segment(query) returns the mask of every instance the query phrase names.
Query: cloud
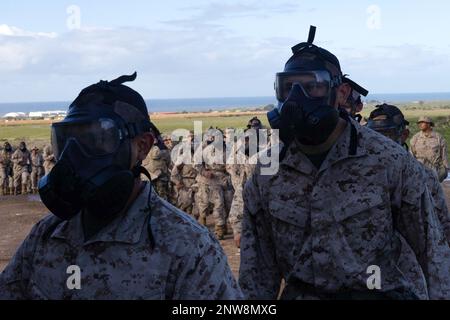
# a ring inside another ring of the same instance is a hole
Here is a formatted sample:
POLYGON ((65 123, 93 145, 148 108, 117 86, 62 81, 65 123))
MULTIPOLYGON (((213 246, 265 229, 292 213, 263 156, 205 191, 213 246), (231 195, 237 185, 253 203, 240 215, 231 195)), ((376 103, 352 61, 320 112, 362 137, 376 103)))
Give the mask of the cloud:
POLYGON ((53 32, 52 33, 38 32, 32 32, 23 30, 19 28, 13 26, 9 26, 5 24, 0 24, 0 36, 19 37, 31 37, 38 38, 40 37, 53 38, 57 37, 57 34, 53 32))
MULTIPOLYGON (((5 100, 23 99, 30 100, 66 100, 80 90, 79 83, 88 84, 97 81, 102 77, 106 79, 137 70, 140 78, 136 83, 146 97, 185 97, 249 95, 261 95, 267 89, 260 89, 263 80, 272 94, 273 73, 282 65, 279 56, 290 51, 280 45, 276 45, 266 40, 258 40, 222 33, 216 30, 196 30, 156 29, 129 27, 120 28, 93 28, 76 30, 60 34, 54 37, 40 36, 35 33, 24 31, 20 34, 34 34, 34 36, 0 35, 0 81, 6 85, 0 86, 0 97, 5 100), (35 88, 39 82, 39 91, 35 88), (31 96, 38 94, 37 99, 31 96), (54 90, 55 86, 61 89, 54 90)), ((7 30, 20 30, 10 26, 7 30)))
POLYGON ((412 92, 446 92, 449 90, 447 76, 450 72, 450 62, 448 50, 443 51, 439 48, 427 47, 409 44, 401 44, 394 46, 377 46, 370 48, 347 48, 338 50, 338 55, 341 59, 341 64, 344 72, 348 73, 363 84, 370 88, 372 92, 385 93, 412 92))
MULTIPOLYGON (((131 85, 138 90, 147 98, 171 98, 233 96, 253 96, 273 94, 274 73, 282 70, 284 63, 290 56, 290 49, 299 40, 286 37, 261 37, 240 36, 220 26, 216 19, 194 28, 165 26, 157 28, 131 27, 103 28, 86 28, 58 34, 27 31, 14 26, 0 25, 0 101, 31 101, 68 100, 75 96, 82 88, 101 79, 110 79, 126 73, 138 72, 138 80, 131 85), (206 24, 218 26, 210 29, 206 24)), ((336 42, 325 39, 321 43, 339 57, 344 72, 373 92, 449 91, 445 86, 448 82, 447 76, 450 72, 449 49, 407 45, 347 48, 338 46, 336 42)), ((245 5, 222 8, 222 16, 235 16, 241 14, 250 14, 245 5)))

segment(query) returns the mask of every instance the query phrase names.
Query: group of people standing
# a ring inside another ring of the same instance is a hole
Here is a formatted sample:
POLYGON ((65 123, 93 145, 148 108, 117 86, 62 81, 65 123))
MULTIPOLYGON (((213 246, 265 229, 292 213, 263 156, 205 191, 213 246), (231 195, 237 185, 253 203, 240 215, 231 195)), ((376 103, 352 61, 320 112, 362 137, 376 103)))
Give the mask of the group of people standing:
POLYGON ((33 146, 31 150, 27 149, 26 143, 22 141, 15 150, 7 140, 0 151, 0 195, 4 196, 8 195, 31 194, 38 194, 38 182, 44 175, 48 174, 53 167, 56 161, 53 154, 50 146, 45 146, 42 152, 37 146, 33 146))
MULTIPOLYGON (((206 219, 210 214, 213 218, 216 237, 221 241, 229 233, 228 222, 230 223, 235 239, 240 233, 240 222, 243 211, 242 191, 247 178, 251 175, 253 166, 247 161, 242 164, 230 163, 224 158, 222 163, 212 163, 207 159, 197 164, 183 161, 183 154, 172 154, 173 148, 179 143, 185 143, 191 151, 190 157, 194 156, 194 137, 192 132, 184 141, 174 143, 170 136, 160 136, 159 142, 153 146, 147 158, 143 161, 143 165, 149 172, 152 179, 152 185, 160 196, 182 210, 195 217, 201 225, 206 225, 206 219)), ((218 129, 210 129, 205 132, 204 143, 198 147, 203 149, 214 142, 215 136, 213 132, 220 132, 225 140, 229 131, 235 129, 229 128, 224 132, 218 129)), ((253 117, 247 124, 246 130, 254 128, 255 132, 264 127, 258 117, 253 117)), ((232 152, 238 152, 235 148, 232 152)))

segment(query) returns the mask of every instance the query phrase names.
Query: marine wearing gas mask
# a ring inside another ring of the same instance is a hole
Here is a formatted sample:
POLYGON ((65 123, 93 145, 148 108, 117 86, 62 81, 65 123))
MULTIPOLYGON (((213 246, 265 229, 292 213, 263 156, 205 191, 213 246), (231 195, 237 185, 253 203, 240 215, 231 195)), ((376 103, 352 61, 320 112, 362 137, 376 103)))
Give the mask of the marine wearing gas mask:
POLYGON ((99 218, 110 218, 123 210, 132 192, 135 179, 142 173, 148 174, 140 163, 131 163, 132 156, 131 142, 133 138, 145 132, 150 132, 154 126, 150 121, 143 98, 135 91, 122 84, 127 81, 132 81, 136 78, 135 74, 131 76, 124 76, 109 82, 103 81, 85 88, 70 106, 67 117, 62 121, 52 125, 52 146, 57 163, 50 173, 40 180, 39 187, 39 192, 43 202, 51 212, 63 220, 70 219, 83 209, 99 218), (134 112, 139 114, 133 122, 126 121, 119 115, 118 111, 123 112, 134 112))
POLYGON ((364 88, 346 76, 344 76, 343 82, 348 84, 352 87, 352 92, 349 96, 344 104, 340 106, 342 108, 354 119, 361 124, 362 118, 360 113, 363 108, 363 103, 361 99, 361 96, 367 97, 369 91, 364 88))
POLYGON ((343 81, 343 77, 338 59, 328 51, 313 44, 315 33, 315 27, 311 27, 308 42, 299 44, 292 48, 293 55, 286 63, 284 71, 276 74, 275 89, 278 102, 278 107, 267 114, 271 128, 280 130, 280 138, 286 145, 295 137, 303 144, 313 146, 324 143, 336 127, 339 119, 339 112, 335 106, 336 101, 335 90, 343 81))

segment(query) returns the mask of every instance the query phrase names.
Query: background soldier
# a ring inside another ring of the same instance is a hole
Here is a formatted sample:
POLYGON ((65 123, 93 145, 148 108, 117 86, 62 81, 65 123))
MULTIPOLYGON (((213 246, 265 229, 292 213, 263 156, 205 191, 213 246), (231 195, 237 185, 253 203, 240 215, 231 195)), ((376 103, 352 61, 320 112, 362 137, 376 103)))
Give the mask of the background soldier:
POLYGON ((188 149, 190 153, 190 157, 183 158, 183 154, 179 154, 176 159, 171 172, 171 183, 173 184, 175 199, 174 204, 180 209, 198 219, 198 211, 194 210, 195 206, 195 194, 198 188, 196 184, 197 171, 193 163, 194 147, 193 135, 191 132, 186 140, 180 143, 184 143, 187 151, 188 149))
POLYGON ((31 175, 31 191, 34 195, 38 193, 38 184, 40 179, 43 175, 44 171, 44 166, 43 168, 44 160, 42 155, 39 151, 39 147, 34 146, 32 150, 31 151, 31 168, 32 166, 31 175))
POLYGON ((196 182, 198 189, 195 195, 195 200, 198 211, 200 224, 206 225, 206 218, 209 213, 211 208, 215 226, 215 233, 218 239, 223 240, 227 232, 227 217, 225 207, 225 202, 224 189, 228 182, 227 174, 224 162, 224 154, 219 156, 223 159, 214 158, 216 149, 214 145, 215 139, 211 128, 206 134, 206 144, 204 150, 204 162, 200 165, 196 165, 195 167, 198 173, 197 175, 196 182), (207 153, 207 149, 212 151, 207 153))
MULTIPOLYGON (((245 163, 227 164, 227 170, 231 177, 234 189, 234 193, 230 210, 229 217, 230 224, 233 231, 235 244, 239 249, 242 227, 242 222, 244 210, 243 191, 244 185, 252 174, 256 166, 250 162, 249 145, 249 136, 246 134, 244 142, 245 146, 241 149, 238 142, 234 146, 234 150, 236 156, 238 152, 244 152, 243 156, 245 157, 245 163)), ((250 128, 257 130, 262 128, 261 121, 253 121, 253 128, 251 125, 254 118, 249 121, 250 128)), ((246 131, 247 134, 250 131, 246 131)))
POLYGON ((46 174, 47 176, 54 166, 56 162, 56 160, 53 153, 51 145, 48 145, 44 147, 43 152, 43 157, 44 161, 43 168, 44 166, 45 176, 46 174))
POLYGON ((171 157, 170 152, 167 148, 163 143, 160 134, 157 139, 158 139, 157 144, 153 145, 153 146, 143 164, 143 165, 149 172, 152 179, 152 184, 159 196, 169 202, 170 195, 169 188, 170 179, 170 175, 169 168, 171 164, 171 157))
POLYGON ((18 149, 17 149, 12 156, 14 176, 14 193, 16 196, 19 192, 19 187, 22 186, 21 193, 23 195, 27 193, 27 182, 29 178, 29 167, 31 164, 31 153, 27 150, 25 142, 21 142, 18 149))
POLYGON ((358 84, 349 78, 344 76, 343 81, 349 84, 352 89, 351 93, 344 104, 340 107, 342 108, 357 121, 361 124, 362 118, 360 113, 364 106, 360 96, 364 96, 366 97, 369 93, 369 91, 362 87, 358 84))
POLYGON ((434 124, 430 117, 423 116, 418 119, 418 123, 420 131, 410 140, 411 148, 411 152, 417 160, 429 168, 435 171, 438 176, 440 182, 442 182, 448 177, 448 168, 449 166, 447 156, 447 144, 444 138, 437 131, 436 133, 433 129, 434 124))
POLYGON ((4 142, 4 148, 0 152, 0 191, 1 195, 13 194, 12 185, 13 187, 13 180, 10 176, 12 169, 12 162, 11 160, 13 152, 12 148, 9 142, 4 142))
MULTIPOLYGON (((408 151, 408 146, 406 143, 410 133, 408 128, 409 122, 405 119, 403 114, 398 107, 391 105, 384 104, 382 105, 378 105, 375 110, 371 112, 366 126, 391 139, 402 146, 408 151)), ((446 202, 444 190, 439 182, 435 172, 427 167, 423 166, 425 173, 425 182, 432 196, 436 213, 446 233, 447 240, 450 245, 450 216, 446 202)))

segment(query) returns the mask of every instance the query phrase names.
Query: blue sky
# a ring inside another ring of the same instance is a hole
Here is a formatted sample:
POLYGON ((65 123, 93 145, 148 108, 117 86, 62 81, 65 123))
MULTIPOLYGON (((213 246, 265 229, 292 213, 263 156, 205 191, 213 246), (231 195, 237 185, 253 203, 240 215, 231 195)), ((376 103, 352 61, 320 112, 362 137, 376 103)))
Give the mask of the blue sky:
POLYGON ((104 0, 88 1, 19 1, 1 0, 0 12, 0 102, 72 100, 83 87, 102 79, 110 79, 122 74, 138 71, 138 79, 131 85, 147 98, 179 98, 235 96, 272 96, 274 74, 282 70, 284 63, 290 56, 290 47, 306 39, 310 23, 317 26, 316 43, 335 53, 341 61, 343 71, 374 93, 431 92, 450 91, 450 44, 448 36, 450 32, 450 2, 434 0, 424 1, 287 1, 241 1, 153 1, 133 0, 117 2, 104 0), (79 21, 67 9, 73 5, 80 9, 79 21), (68 22, 81 21, 75 28, 68 22))

